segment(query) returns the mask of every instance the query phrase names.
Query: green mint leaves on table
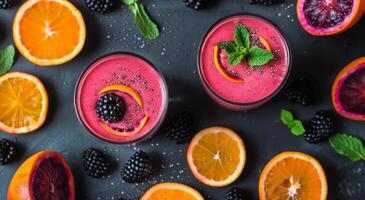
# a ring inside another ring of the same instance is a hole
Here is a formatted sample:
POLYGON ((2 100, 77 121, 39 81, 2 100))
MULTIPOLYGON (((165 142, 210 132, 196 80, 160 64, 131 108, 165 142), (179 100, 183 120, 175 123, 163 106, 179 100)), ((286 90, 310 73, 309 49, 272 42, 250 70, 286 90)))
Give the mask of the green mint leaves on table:
POLYGON ((133 14, 135 18, 135 22, 142 35, 146 38, 150 40, 152 40, 156 39, 159 35, 159 30, 156 24, 151 20, 144 7, 139 1, 140 0, 122 0, 123 3, 127 5, 129 9, 133 14))
POLYGON ((13 45, 10 45, 3 49, 0 49, 0 75, 4 74, 10 70, 13 64, 15 55, 15 50, 13 45))
POLYGON ((281 110, 280 118, 283 124, 285 124, 291 131, 293 135, 298 136, 299 136, 305 133, 305 129, 301 121, 299 120, 294 119, 294 118, 293 114, 289 111, 284 109, 281 110))
POLYGON ((345 134, 339 133, 329 138, 329 142, 332 148, 338 153, 347 157, 353 161, 364 160, 365 160, 365 148, 364 144, 360 139, 355 137, 348 134, 345 134))
POLYGON ((251 46, 251 42, 250 33, 246 27, 239 22, 235 28, 233 35, 234 37, 234 41, 229 41, 221 42, 217 44, 218 47, 223 49, 227 52, 228 56, 228 62, 230 66, 234 66, 240 64, 246 57, 247 62, 250 67, 255 67, 263 65, 267 63, 274 58, 274 55, 269 51, 261 48, 257 46, 251 46))

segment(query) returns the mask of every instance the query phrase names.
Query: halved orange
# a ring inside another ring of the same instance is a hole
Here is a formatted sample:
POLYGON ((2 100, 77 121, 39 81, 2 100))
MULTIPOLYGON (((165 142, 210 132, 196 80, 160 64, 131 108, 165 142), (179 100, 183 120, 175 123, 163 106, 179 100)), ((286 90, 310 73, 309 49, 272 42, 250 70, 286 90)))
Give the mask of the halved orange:
POLYGON ((328 188, 325 173, 320 163, 314 158, 306 154, 298 152, 284 152, 274 157, 267 165, 266 165, 261 174, 259 182, 259 194, 260 200, 326 200, 328 188))
POLYGON ((42 126, 45 121, 48 109, 48 96, 45 87, 39 79, 32 75, 20 72, 11 72, 4 75, 0 76, 0 130, 13 134, 21 134, 31 132, 42 126))
POLYGON ((85 24, 82 16, 78 9, 70 2, 66 0, 28 0, 19 8, 16 14, 13 25, 13 37, 16 46, 23 56, 36 65, 44 66, 57 65, 65 63, 77 56, 84 46, 86 34, 85 24))
POLYGON ((155 185, 146 191, 140 199, 141 200, 204 200, 204 199, 200 193, 193 188, 189 186, 183 184, 171 182, 166 182, 164 183, 160 183, 155 185))
POLYGON ((216 68, 224 78, 230 81, 237 83, 241 83, 241 84, 245 82, 244 80, 234 77, 227 73, 224 69, 219 60, 219 47, 215 45, 213 55, 214 63, 216 68))
POLYGON ((229 128, 221 127, 211 127, 202 130, 193 138, 188 148, 187 157, 188 164, 194 176, 201 182, 207 185, 215 187, 220 187, 228 185, 235 181, 242 173, 246 160, 246 153, 245 146, 239 135, 229 128))
POLYGON ((142 99, 140 95, 137 91, 130 87, 124 85, 118 84, 114 85, 110 85, 105 87, 100 90, 98 94, 101 94, 110 91, 118 91, 123 92, 131 96, 138 104, 142 109, 143 107, 143 103, 142 99))

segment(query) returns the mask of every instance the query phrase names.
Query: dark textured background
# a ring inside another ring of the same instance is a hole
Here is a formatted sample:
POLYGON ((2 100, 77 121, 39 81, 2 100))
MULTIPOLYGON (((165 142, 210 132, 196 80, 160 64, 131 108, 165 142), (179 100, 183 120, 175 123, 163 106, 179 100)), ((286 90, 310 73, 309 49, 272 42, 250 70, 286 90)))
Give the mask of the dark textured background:
MULTIPOLYGON (((46 68, 34 66, 26 60, 18 53, 13 71, 21 71, 33 74, 41 78, 47 88, 50 98, 50 111, 45 125, 39 130, 31 134, 20 136, 14 136, 0 132, 0 137, 14 139, 22 147, 19 159, 10 165, 0 166, 0 199, 6 199, 7 187, 13 174, 22 161, 34 153, 46 149, 56 150, 62 153, 72 168, 75 177, 77 199, 115 199, 119 196, 135 198, 154 182, 175 181, 186 183, 198 189, 205 197, 220 200, 224 199, 224 192, 233 186, 238 186, 245 189, 250 200, 258 199, 257 192, 257 183, 260 172, 267 161, 280 152, 288 150, 305 152, 317 158, 322 164, 327 174, 329 185, 329 199, 361 199, 365 194, 365 163, 354 163, 332 151, 328 143, 313 145, 306 143, 303 138, 293 137, 279 121, 279 113, 282 108, 292 109, 299 118, 308 120, 319 109, 333 110, 330 101, 330 87, 336 74, 341 68, 354 59, 365 55, 365 19, 361 20, 354 28, 338 36, 328 37, 312 37, 302 30, 296 19, 294 0, 288 0, 284 3, 269 7, 249 5, 246 0, 215 0, 211 8, 197 12, 186 8, 180 0, 145 0, 144 3, 155 21, 159 24, 161 35, 156 41, 150 42, 144 40, 137 32, 131 15, 124 6, 107 15, 94 14, 88 11, 82 0, 73 0, 84 16, 87 26, 87 42, 80 55, 70 62, 62 66, 46 68), (209 188, 196 181, 186 167, 185 154, 186 145, 178 146, 159 135, 146 142, 135 147, 118 146, 99 141, 87 133, 80 125, 75 114, 73 103, 73 91, 79 75, 93 59, 114 51, 129 51, 143 55, 153 63, 164 73, 168 83, 170 95, 170 105, 167 118, 182 110, 189 110, 195 113, 200 128, 215 125, 224 125, 237 131, 245 140, 247 147, 248 161, 244 172, 238 181, 226 188, 209 188), (216 105, 204 92, 197 73, 196 54, 203 35, 212 24, 220 18, 238 12, 247 12, 261 15, 273 21, 287 36, 293 51, 293 73, 304 72, 310 76, 317 89, 317 101, 313 106, 305 107, 290 104, 280 95, 259 109, 245 113, 228 111, 216 105), (123 183, 120 178, 121 166, 138 147, 144 150, 162 163, 161 169, 149 183, 134 185, 123 183), (100 180, 87 177, 82 169, 80 159, 81 152, 88 147, 96 147, 104 150, 113 157, 117 166, 111 176, 100 180)), ((0 10, 0 48, 12 43, 12 21, 17 8, 7 10, 0 10)), ((354 122, 338 117, 342 131, 354 134, 365 139, 363 122, 354 122)))

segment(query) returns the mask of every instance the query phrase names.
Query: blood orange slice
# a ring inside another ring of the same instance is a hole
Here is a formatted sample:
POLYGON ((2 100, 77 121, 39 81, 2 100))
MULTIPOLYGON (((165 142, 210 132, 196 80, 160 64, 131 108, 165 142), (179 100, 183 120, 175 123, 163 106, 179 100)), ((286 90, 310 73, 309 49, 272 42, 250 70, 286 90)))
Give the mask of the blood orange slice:
POLYGON ((28 200, 32 199, 39 200, 75 200, 75 187, 72 173, 68 165, 60 153, 49 151, 42 151, 28 158, 18 169, 14 175, 9 185, 8 192, 8 200, 28 200))
POLYGON ((99 122, 101 127, 105 129, 108 132, 115 135, 119 136, 123 136, 127 137, 128 136, 132 136, 138 134, 143 128, 147 123, 149 118, 147 117, 149 116, 145 116, 141 121, 139 124, 134 130, 130 131, 125 130, 121 131, 114 130, 114 129, 109 127, 108 125, 101 121, 99 122))
POLYGON ((335 80, 332 87, 332 99, 333 105, 337 112, 341 115, 345 117, 350 119, 355 120, 365 121, 365 57, 362 57, 353 61, 340 71, 335 80))
POLYGON ((365 0, 297 0, 297 12, 298 18, 303 28, 309 33, 317 36, 332 35, 340 33, 348 29, 354 25, 361 18, 365 11, 365 0))
POLYGON ((224 78, 230 81, 237 83, 241 83, 241 84, 245 82, 245 81, 226 72, 224 68, 221 64, 219 53, 219 49, 220 50, 218 46, 215 46, 214 49, 214 54, 213 52, 214 59, 214 63, 216 68, 224 78))

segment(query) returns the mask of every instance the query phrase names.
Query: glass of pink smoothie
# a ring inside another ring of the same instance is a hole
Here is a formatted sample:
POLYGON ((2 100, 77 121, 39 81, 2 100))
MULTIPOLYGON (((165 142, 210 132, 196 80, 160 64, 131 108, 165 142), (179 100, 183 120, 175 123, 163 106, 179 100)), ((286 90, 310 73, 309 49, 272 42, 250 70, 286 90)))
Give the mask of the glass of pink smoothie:
POLYGON ((287 41, 280 31, 271 23, 267 20, 257 16, 246 14, 237 14, 223 18, 215 23, 208 31, 204 37, 198 53, 198 69, 200 77, 205 89, 211 98, 225 108, 238 111, 243 110, 250 110, 259 107, 274 97, 282 88, 286 81, 289 74, 291 63, 291 53, 287 41), (243 24, 250 32, 252 45, 256 45, 262 48, 270 49, 275 58, 268 63, 258 67, 252 67, 248 66, 247 62, 242 62, 238 65, 233 67, 228 65, 227 53, 222 49, 215 51, 216 45, 221 42, 234 40, 233 32, 238 23, 243 24), (214 58, 218 60, 220 67, 218 68, 214 58))
POLYGON ((91 64, 81 75, 77 84, 75 94, 75 107, 77 115, 81 123, 91 134, 104 141, 121 144, 136 143, 151 137, 157 130, 161 124, 165 116, 168 105, 168 93, 166 83, 161 72, 152 64, 141 56, 135 54, 124 52, 119 52, 101 57, 91 64), (124 115, 120 121, 111 123, 102 120, 96 113, 96 104, 100 97, 109 93, 113 93, 121 97, 124 103, 124 115))

